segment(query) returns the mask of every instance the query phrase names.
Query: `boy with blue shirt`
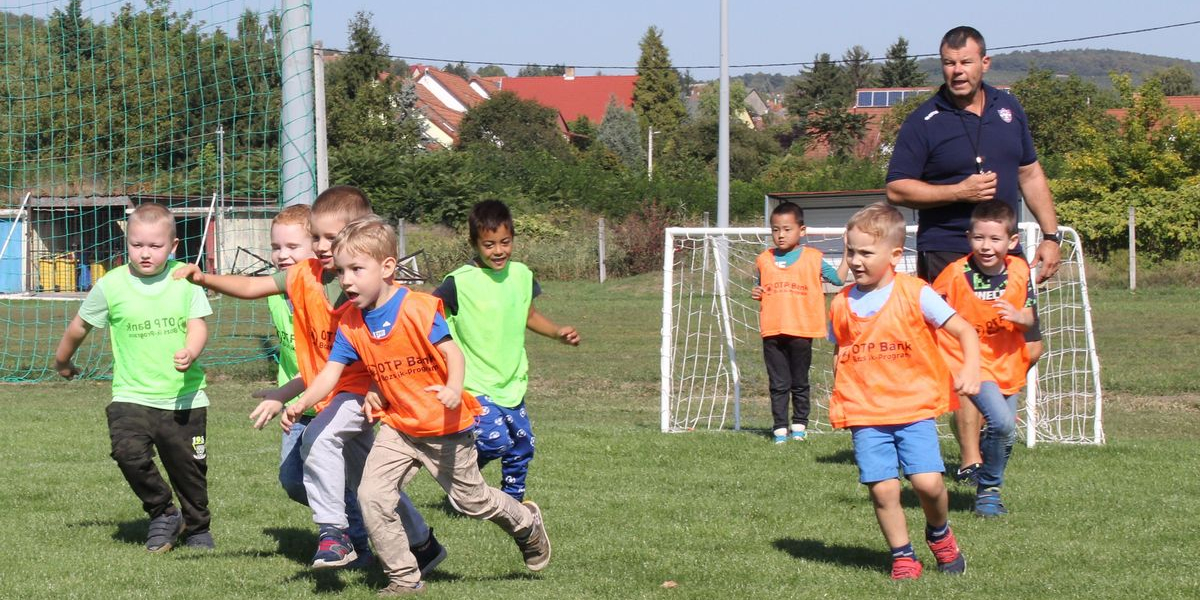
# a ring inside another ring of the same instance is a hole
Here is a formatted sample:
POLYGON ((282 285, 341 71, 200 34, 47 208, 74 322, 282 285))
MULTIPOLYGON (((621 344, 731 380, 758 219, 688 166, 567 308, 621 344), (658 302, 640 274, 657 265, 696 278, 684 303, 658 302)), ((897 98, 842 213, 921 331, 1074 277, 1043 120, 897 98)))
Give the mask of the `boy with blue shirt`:
POLYGON ((850 429, 861 483, 867 485, 880 527, 892 553, 892 579, 917 579, 923 570, 911 545, 901 498, 901 469, 918 497, 926 519, 925 537, 941 572, 955 574, 964 572, 966 563, 948 523, 948 494, 941 474, 945 471, 934 419, 957 406, 956 391, 966 395, 978 394, 980 383, 980 350, 975 330, 922 280, 894 271, 904 254, 905 220, 896 209, 880 202, 858 211, 845 226, 846 261, 856 284, 840 292, 830 305, 829 337, 836 344, 834 385, 829 407, 831 425, 850 429), (942 328, 959 342, 963 353, 962 368, 953 374, 940 355, 934 331, 942 328))
POLYGON ((776 248, 766 250, 756 258, 756 284, 751 293, 751 298, 761 302, 760 325, 771 400, 774 443, 781 444, 788 440, 788 400, 790 395, 793 411, 790 428, 790 438, 796 442, 805 440, 811 404, 809 378, 813 339, 824 335, 826 322, 823 282, 842 286, 842 273, 825 263, 819 250, 799 245, 806 232, 802 209, 792 202, 781 202, 770 215, 771 233, 776 248))
POLYGON ((573 346, 579 345, 579 335, 573 327, 557 325, 537 310, 533 303, 541 290, 528 266, 511 260, 514 243, 514 223, 507 205, 497 200, 487 200, 474 205, 468 219, 470 242, 476 252, 476 260, 451 272, 433 294, 442 300, 452 332, 467 361, 465 388, 476 397, 483 411, 478 420, 476 444, 481 468, 492 460, 501 459, 502 490, 520 502, 524 499, 529 465, 533 458, 535 439, 525 403, 525 395, 528 383, 528 364, 525 346, 525 329, 573 346))

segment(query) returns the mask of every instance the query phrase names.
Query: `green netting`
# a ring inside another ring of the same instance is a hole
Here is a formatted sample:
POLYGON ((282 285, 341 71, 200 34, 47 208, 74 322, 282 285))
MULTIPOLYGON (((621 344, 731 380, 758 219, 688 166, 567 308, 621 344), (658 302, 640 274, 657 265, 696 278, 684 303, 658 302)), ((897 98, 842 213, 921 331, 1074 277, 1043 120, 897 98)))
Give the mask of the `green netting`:
MULTIPOLYGON (((281 41, 285 19, 277 1, 148 2, 143 3, 61 1, 0 2, 0 213, 0 243, 7 242, 0 257, 0 329, 6 340, 0 348, 0 378, 14 382, 56 377, 51 369, 55 344, 86 293, 102 274, 125 261, 124 219, 127 209, 147 200, 166 204, 177 214, 180 242, 176 257, 218 272, 268 273, 269 219, 288 199, 280 191, 281 41), (205 226, 215 194, 216 200, 207 234, 205 226)), ((265 303, 214 297, 205 365, 244 364, 243 368, 267 373, 274 342, 265 303)), ((95 330, 75 357, 86 378, 111 377, 111 357, 106 336, 95 330)), ((304 44, 310 39, 304 22, 304 44)))

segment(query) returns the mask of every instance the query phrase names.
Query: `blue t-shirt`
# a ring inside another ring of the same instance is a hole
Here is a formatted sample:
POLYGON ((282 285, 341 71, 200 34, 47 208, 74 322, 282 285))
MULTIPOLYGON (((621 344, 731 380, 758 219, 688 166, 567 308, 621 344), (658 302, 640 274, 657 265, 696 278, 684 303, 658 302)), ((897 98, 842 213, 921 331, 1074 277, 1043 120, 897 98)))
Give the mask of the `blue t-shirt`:
MULTIPOLYGON (((399 313, 401 302, 409 290, 401 287, 383 306, 363 312, 363 319, 372 336, 378 338, 386 336, 391 330, 399 313)), ((359 355, 339 327, 331 350, 329 360, 343 364, 350 364, 360 359, 359 355)), ((431 343, 436 344, 450 338, 450 330, 443 316, 439 313, 434 316, 432 327, 427 337, 431 343)))
MULTIPOLYGON (((886 182, 913 179, 936 185, 955 184, 980 171, 997 173, 996 199, 1007 203, 1020 215, 1019 168, 1037 162, 1037 157, 1025 112, 1015 97, 983 83, 986 99, 982 116, 957 108, 945 93, 945 86, 907 117, 900 129, 889 165, 886 182), (976 156, 982 158, 982 164, 976 165, 976 156)), ((947 205, 918 211, 917 251, 946 251, 967 254, 970 249, 965 235, 975 203, 957 202, 947 205)))
MULTIPOLYGON (((887 285, 870 291, 863 291, 856 285, 850 289, 848 299, 848 307, 854 315, 863 318, 871 317, 880 311, 889 298, 894 288, 894 281, 887 285)), ((919 294, 920 305, 925 321, 934 327, 941 327, 947 321, 956 314, 955 310, 938 294, 928 285, 924 285, 919 294)), ((827 338, 830 342, 837 343, 831 322, 828 326, 827 338)))
MULTIPOLYGON (((785 253, 780 253, 779 248, 773 248, 772 251, 775 263, 782 268, 789 267, 797 261, 802 253, 803 246, 798 246, 785 253)), ((835 286, 840 286, 844 284, 841 278, 838 276, 837 269, 822 260, 821 265, 821 279, 835 286)), ((761 276, 756 269, 755 282, 757 284, 761 283, 761 276)))

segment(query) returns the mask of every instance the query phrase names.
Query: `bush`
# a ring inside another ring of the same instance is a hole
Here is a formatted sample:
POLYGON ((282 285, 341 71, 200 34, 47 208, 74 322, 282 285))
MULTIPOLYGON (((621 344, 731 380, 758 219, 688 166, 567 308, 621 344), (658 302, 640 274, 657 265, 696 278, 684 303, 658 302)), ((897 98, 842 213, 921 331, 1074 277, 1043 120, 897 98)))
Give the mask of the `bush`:
POLYGON ((664 231, 676 218, 676 213, 664 205, 656 202, 650 202, 637 211, 626 216, 614 227, 613 243, 609 247, 617 246, 624 252, 621 262, 610 260, 613 275, 630 275, 651 272, 662 268, 664 231))
POLYGON ((1095 200, 1072 199, 1059 203, 1060 222, 1074 228, 1081 235, 1086 253, 1103 260, 1128 247, 1128 207, 1136 206, 1137 250, 1139 258, 1156 262, 1170 259, 1193 260, 1200 259, 1200 185, 1192 185, 1171 191, 1156 188, 1144 189, 1123 189, 1102 194, 1095 200))

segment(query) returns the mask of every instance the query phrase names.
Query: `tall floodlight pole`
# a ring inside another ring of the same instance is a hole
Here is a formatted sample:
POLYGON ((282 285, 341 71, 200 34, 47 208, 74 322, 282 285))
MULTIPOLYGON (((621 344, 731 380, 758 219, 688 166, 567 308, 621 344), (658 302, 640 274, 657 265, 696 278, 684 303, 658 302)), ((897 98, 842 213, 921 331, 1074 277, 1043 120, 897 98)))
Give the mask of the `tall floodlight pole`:
POLYGON ((730 105, 729 90, 728 24, 728 0, 720 0, 720 65, 718 169, 717 194, 717 227, 729 227, 729 221, 729 109, 730 105))
POLYGON ((315 43, 313 49, 314 59, 313 68, 314 90, 314 119, 316 148, 315 149, 318 193, 329 187, 326 104, 323 52, 321 44, 315 43))
POLYGON ((282 69, 281 152, 281 200, 285 205, 310 204, 316 199, 316 172, 313 82, 313 55, 311 47, 311 0, 282 0, 281 27, 282 31, 281 50, 282 69))

